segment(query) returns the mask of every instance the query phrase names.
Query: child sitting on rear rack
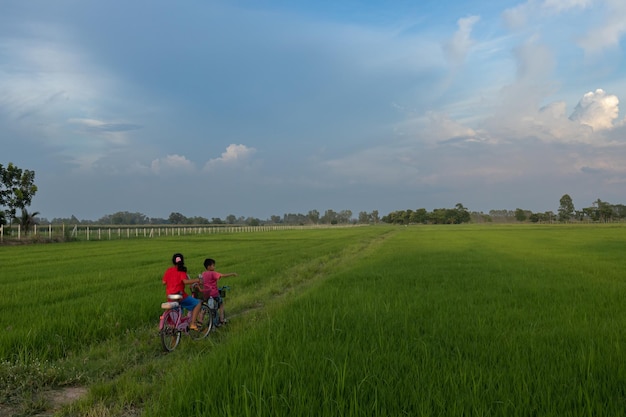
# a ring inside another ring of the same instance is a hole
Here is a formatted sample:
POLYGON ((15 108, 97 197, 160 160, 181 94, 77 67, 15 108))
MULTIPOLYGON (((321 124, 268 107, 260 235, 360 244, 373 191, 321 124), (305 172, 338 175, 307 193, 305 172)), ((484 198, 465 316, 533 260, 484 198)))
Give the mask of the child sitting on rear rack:
POLYGON ((202 290, 204 299, 208 300, 211 296, 218 303, 219 309, 219 320, 218 327, 225 323, 224 312, 224 302, 220 295, 217 283, 219 279, 226 277, 236 277, 238 273, 220 273, 215 270, 215 260, 208 258, 204 260, 204 266, 206 270, 202 274, 202 279, 203 283, 202 290))

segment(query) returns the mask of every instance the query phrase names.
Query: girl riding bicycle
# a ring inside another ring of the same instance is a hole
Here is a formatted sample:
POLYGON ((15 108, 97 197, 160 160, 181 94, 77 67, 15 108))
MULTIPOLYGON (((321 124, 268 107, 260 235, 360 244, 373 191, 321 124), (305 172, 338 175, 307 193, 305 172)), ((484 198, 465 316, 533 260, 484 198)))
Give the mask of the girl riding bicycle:
POLYGON ((167 269, 163 277, 163 283, 166 287, 166 295, 180 294, 183 298, 180 302, 182 307, 192 312, 191 325, 188 327, 192 330, 198 330, 198 326, 196 322, 198 314, 201 309, 201 305, 200 301, 187 295, 185 291, 185 285, 188 285, 200 282, 200 279, 190 279, 187 273, 187 269, 184 264, 184 259, 183 255, 179 253, 175 253, 172 258, 173 266, 167 269))

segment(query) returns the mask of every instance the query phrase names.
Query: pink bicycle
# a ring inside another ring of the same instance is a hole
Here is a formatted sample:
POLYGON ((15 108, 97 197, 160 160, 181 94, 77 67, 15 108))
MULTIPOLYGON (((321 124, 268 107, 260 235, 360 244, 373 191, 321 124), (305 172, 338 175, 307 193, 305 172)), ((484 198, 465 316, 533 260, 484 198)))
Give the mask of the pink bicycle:
POLYGON ((199 314, 197 320, 202 325, 196 331, 189 328, 191 317, 191 310, 187 314, 183 314, 183 309, 179 302, 182 298, 182 295, 168 295, 168 302, 162 303, 161 306, 164 311, 160 317, 159 332, 162 345, 165 351, 170 352, 174 350, 180 342, 181 334, 186 333, 194 340, 200 340, 206 338, 209 334, 213 325, 212 315, 210 310, 207 305, 203 303, 199 314))

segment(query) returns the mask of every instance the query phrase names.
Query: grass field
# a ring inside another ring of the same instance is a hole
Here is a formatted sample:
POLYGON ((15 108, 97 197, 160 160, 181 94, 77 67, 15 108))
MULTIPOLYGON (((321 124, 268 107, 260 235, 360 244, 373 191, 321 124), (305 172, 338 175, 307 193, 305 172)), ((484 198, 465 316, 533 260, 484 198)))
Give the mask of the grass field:
POLYGON ((0 319, 0 414, 35 415, 55 408, 49 392, 74 385, 89 388, 86 397, 56 410, 58 416, 116 416, 282 416, 626 416, 626 367, 623 360, 626 343, 626 277, 626 227, 601 225, 469 226, 363 227, 346 229, 310 230, 7 247, 0 247, 1 283, 5 292, 0 319), (224 279, 233 289, 226 300, 232 323, 198 343, 185 336, 176 352, 161 353, 156 326, 163 296, 161 277, 174 251, 183 252, 192 275, 201 272, 204 257, 215 257, 219 272, 238 272, 239 277, 224 279))

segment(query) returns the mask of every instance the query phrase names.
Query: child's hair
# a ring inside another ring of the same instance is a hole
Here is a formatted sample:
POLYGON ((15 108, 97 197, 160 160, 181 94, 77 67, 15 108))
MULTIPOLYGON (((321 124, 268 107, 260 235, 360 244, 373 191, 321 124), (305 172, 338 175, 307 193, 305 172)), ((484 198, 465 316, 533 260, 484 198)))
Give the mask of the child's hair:
POLYGON ((210 265, 215 265, 215 260, 210 258, 206 258, 204 261, 204 266, 206 270, 210 265))
POLYGON ((172 263, 177 266, 178 270, 179 271, 183 272, 187 272, 187 269, 184 264, 184 258, 182 254, 180 253, 175 253, 172 257, 172 263))

